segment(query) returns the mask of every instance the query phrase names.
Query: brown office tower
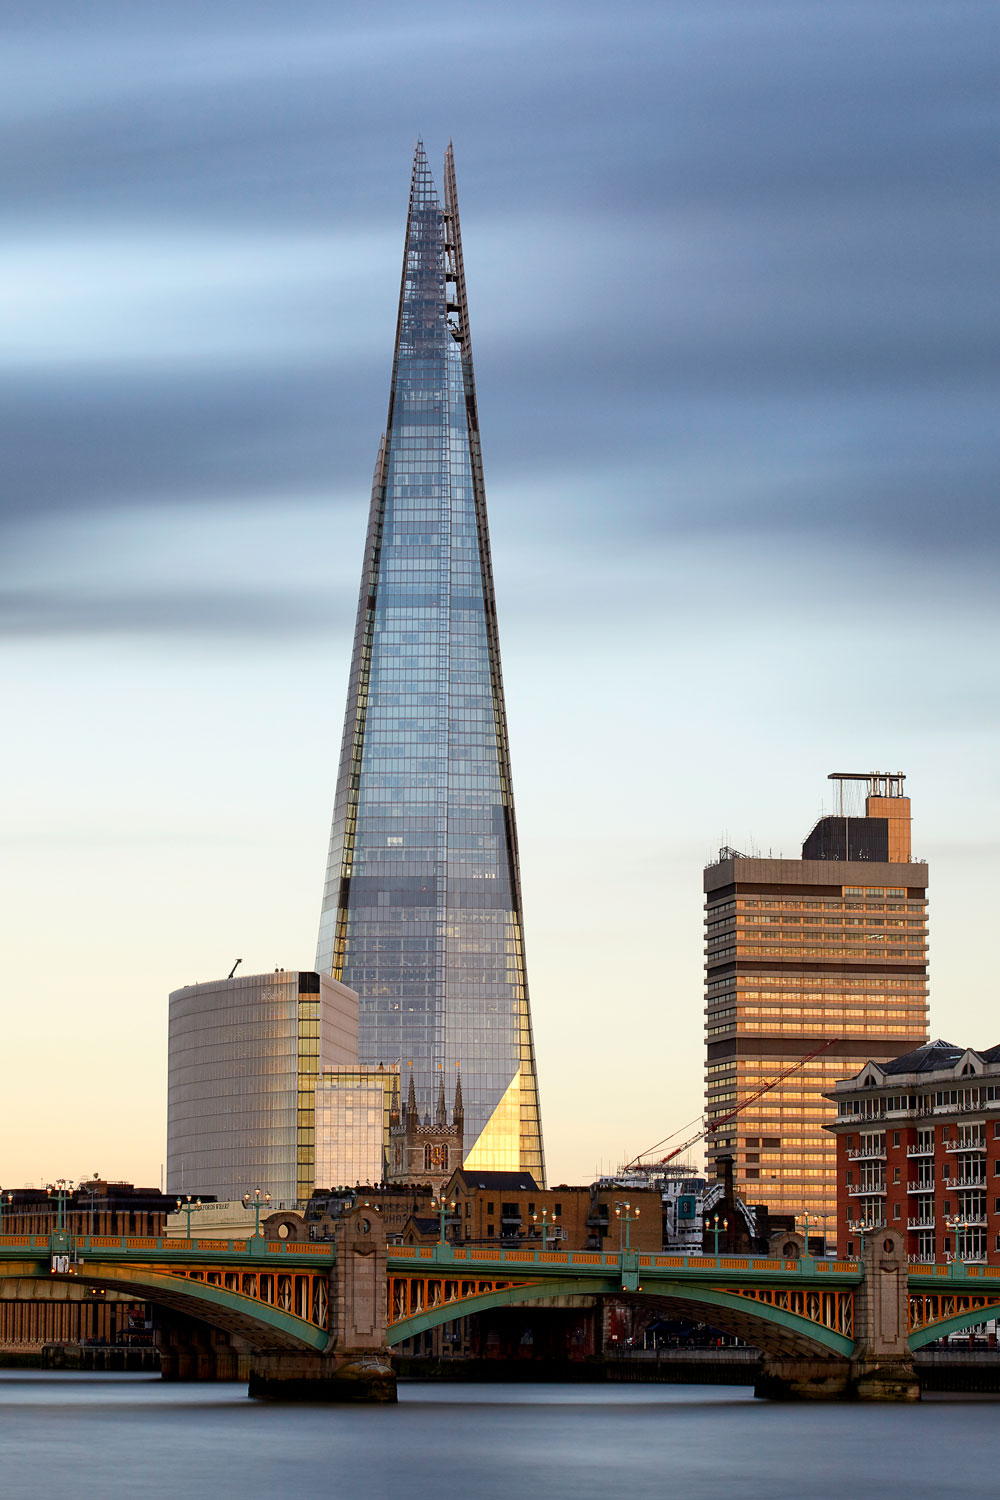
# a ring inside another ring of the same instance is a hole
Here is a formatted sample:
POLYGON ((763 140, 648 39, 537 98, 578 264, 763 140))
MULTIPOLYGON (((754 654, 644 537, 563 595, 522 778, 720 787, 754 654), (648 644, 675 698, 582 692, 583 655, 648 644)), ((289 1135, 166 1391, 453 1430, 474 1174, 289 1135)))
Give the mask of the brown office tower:
POLYGON ((709 1160, 731 1154, 735 1159, 738 1193, 778 1214, 810 1215, 810 1234, 825 1234, 832 1247, 836 1232, 836 1149, 824 1126, 834 1118, 833 1107, 823 1096, 837 1080, 855 1075, 869 1058, 888 1062, 927 1041, 927 865, 911 862, 910 800, 902 794, 903 776, 878 773, 835 773, 839 814, 822 817, 803 844, 801 859, 745 857, 733 849, 721 849, 719 860, 706 868, 706 1108, 709 1160), (851 793, 864 782, 864 815, 851 816, 851 793), (724 1117, 750 1099, 730 1121, 724 1117))

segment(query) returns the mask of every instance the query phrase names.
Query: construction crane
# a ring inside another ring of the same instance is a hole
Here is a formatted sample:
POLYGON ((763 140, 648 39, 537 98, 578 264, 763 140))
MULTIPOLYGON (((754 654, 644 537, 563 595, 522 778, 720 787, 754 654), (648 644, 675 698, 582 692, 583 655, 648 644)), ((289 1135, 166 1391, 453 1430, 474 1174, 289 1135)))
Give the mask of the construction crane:
MULTIPOLYGON (((706 1136, 713 1134, 747 1107, 836 1043, 840 1038, 832 1038, 822 1043, 771 1080, 745 1098, 733 1109, 710 1122, 703 1121, 700 1129, 667 1155, 650 1165, 663 1166, 695 1145, 706 1136)), ((629 1162, 623 1170, 627 1171, 644 1160, 649 1153, 671 1138, 667 1137, 629 1162)))

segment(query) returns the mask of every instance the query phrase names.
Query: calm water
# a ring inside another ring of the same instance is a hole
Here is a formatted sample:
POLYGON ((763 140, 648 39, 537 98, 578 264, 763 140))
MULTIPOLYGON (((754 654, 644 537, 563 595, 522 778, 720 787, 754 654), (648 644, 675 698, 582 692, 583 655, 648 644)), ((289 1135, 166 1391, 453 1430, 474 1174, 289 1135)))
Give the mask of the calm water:
POLYGON ((688 1500, 885 1500, 897 1492, 912 1500, 995 1493, 1000 1405, 988 1400, 931 1400, 912 1407, 782 1406, 756 1402, 742 1387, 470 1386, 405 1384, 398 1407, 346 1409, 250 1403, 242 1386, 169 1386, 152 1377, 0 1372, 0 1492, 5 1500, 117 1500, 118 1496, 171 1500, 291 1500, 329 1496, 366 1500, 634 1500, 676 1496, 688 1500))

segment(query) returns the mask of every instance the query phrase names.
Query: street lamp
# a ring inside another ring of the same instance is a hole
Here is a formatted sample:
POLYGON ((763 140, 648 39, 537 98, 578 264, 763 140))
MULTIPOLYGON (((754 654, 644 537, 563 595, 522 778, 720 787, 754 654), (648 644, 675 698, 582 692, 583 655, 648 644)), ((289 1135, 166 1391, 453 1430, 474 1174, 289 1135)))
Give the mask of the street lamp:
POLYGON ((262 1206, 267 1209, 272 1201, 269 1192, 262 1194, 261 1189, 258 1187, 254 1189, 252 1196, 249 1191, 244 1194, 242 1200, 244 1208, 248 1210, 252 1207, 255 1214, 255 1225, 254 1238, 260 1238, 260 1214, 262 1206))
POLYGON ((865 1235, 870 1233, 877 1229, 879 1226, 871 1221, 862 1221, 847 1221, 847 1228, 849 1233, 858 1235, 861 1242, 861 1257, 863 1257, 864 1251, 864 1241, 865 1235))
POLYGON ((446 1214, 450 1211, 454 1211, 457 1205, 455 1199, 447 1200, 442 1195, 431 1201, 431 1206, 438 1210, 440 1219, 440 1233, 439 1244, 443 1246, 447 1245, 446 1232, 446 1214))
MULTIPOLYGON (((549 1227, 547 1218, 548 1210, 543 1208, 542 1213, 542 1226, 541 1230, 542 1240, 542 1249, 544 1253, 547 1248, 547 1235, 549 1227)), ((533 1223, 537 1225, 539 1216, 537 1212, 532 1215, 533 1223)))
POLYGON ((631 1223, 637 1220, 641 1211, 637 1208, 634 1214, 630 1213, 631 1202, 627 1200, 623 1202, 615 1202, 616 1217, 618 1217, 620 1226, 620 1255, 623 1249, 622 1240, 624 1232, 624 1251, 630 1250, 630 1229, 631 1223))
POLYGON ((8 1210, 13 1200, 13 1192, 9 1191, 5 1195, 0 1191, 0 1234, 3 1234, 3 1224, 4 1206, 6 1201, 8 1210))
POLYGON ((943 1218, 944 1224, 955 1234, 955 1245, 954 1260, 960 1264, 964 1264, 964 1257, 959 1250, 959 1231, 963 1233, 972 1227, 970 1221, 958 1215, 951 1216, 946 1214, 943 1218))
POLYGON ((810 1215, 808 1210, 803 1210, 800 1216, 804 1220, 803 1243, 803 1256, 808 1259, 810 1253, 809 1246, 809 1229, 810 1215))
MULTIPOLYGON (((186 1213, 186 1238, 191 1239, 191 1214, 201 1209, 203 1205, 200 1198, 193 1202, 190 1194, 184 1201, 180 1197, 176 1201, 176 1209, 178 1213, 182 1212, 186 1213)), ((248 1202, 245 1197, 244 1203, 248 1202)))
POLYGON ((46 1194, 50 1199, 55 1192, 57 1207, 57 1232, 63 1232, 66 1227, 66 1201, 72 1190, 72 1180, 62 1179, 57 1179, 54 1184, 49 1184, 46 1188, 46 1194))
POLYGON ((728 1230, 728 1219, 723 1217, 720 1224, 720 1215, 716 1211, 712 1218, 712 1229, 711 1231, 714 1235, 714 1253, 717 1263, 719 1258, 719 1239, 721 1234, 728 1230))

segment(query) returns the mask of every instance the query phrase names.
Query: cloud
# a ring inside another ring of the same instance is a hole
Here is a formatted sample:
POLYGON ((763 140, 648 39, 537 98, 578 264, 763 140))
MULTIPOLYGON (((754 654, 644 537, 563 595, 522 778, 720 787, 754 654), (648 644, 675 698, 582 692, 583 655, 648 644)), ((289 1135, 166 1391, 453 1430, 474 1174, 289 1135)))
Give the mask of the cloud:
MULTIPOLYGON (((968 567, 998 543, 993 418, 998 394, 996 228, 989 192, 996 93, 989 40, 1000 29, 995 9, 981 4, 850 4, 804 12, 798 3, 627 5, 613 16, 599 4, 413 9, 396 3, 350 17, 308 0, 284 7, 216 0, 168 8, 100 0, 21 12, 6 52, 0 106, 19 143, 0 166, 6 248, 0 253, 0 308, 7 316, 0 403, 7 518, 40 549, 73 517, 94 517, 94 540, 76 539, 84 571, 98 555, 101 513, 171 514, 186 527, 193 497, 240 515, 258 497, 329 492, 331 512, 366 491, 385 408, 410 144, 420 129, 437 164, 444 139, 455 136, 489 488, 540 490, 576 546, 598 553, 615 530, 660 547, 677 538, 759 535, 795 566, 803 539, 853 552, 917 553, 945 570, 968 567)), ((13 577, 19 610, 36 584, 46 629, 60 618, 43 584, 13 577)))
POLYGON ((228 587, 212 591, 191 589, 179 584, 163 591, 103 589, 99 594, 82 591, 36 589, 0 592, 0 636, 20 640, 59 637, 155 636, 269 640, 286 639, 306 635, 315 640, 327 632, 344 628, 353 617, 346 601, 313 591, 297 590, 291 582, 286 590, 257 588, 244 591, 228 587))

